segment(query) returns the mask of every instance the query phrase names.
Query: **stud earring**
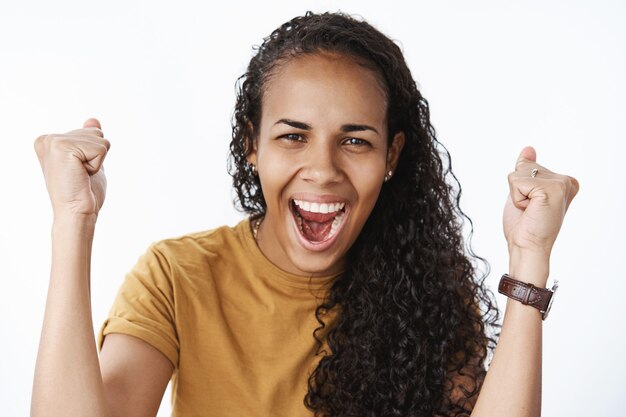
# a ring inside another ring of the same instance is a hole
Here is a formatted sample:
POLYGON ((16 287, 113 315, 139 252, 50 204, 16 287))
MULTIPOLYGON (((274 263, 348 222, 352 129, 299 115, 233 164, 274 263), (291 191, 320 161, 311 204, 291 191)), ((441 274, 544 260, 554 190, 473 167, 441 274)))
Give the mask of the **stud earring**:
POLYGON ((385 176, 384 178, 384 182, 387 182, 390 178, 391 180, 392 174, 393 176, 393 171, 391 170, 389 170, 385 176))

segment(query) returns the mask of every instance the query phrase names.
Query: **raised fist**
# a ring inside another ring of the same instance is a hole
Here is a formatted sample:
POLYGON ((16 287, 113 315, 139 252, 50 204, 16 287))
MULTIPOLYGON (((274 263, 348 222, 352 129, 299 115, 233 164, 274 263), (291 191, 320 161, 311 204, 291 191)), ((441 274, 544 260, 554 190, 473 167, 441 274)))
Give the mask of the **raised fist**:
POLYGON ((104 173, 103 162, 110 147, 110 142, 104 138, 99 121, 95 119, 88 119, 82 128, 63 134, 42 135, 35 140, 34 147, 41 165, 55 218, 62 216, 92 216, 96 217, 104 202, 106 190, 106 179, 104 173))

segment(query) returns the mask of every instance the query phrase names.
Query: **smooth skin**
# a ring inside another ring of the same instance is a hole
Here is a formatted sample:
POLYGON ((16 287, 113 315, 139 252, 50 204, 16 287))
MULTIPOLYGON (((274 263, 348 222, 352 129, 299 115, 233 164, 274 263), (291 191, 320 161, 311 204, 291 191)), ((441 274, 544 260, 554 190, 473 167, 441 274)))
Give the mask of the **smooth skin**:
POLYGON ((120 334, 112 334, 106 337, 99 361, 95 344, 90 299, 90 273, 91 251, 97 215, 105 199, 106 181, 102 164, 110 147, 109 141, 104 139, 100 124, 96 119, 88 119, 82 128, 62 135, 44 135, 36 140, 34 146, 42 168, 54 212, 52 232, 52 267, 42 333, 35 372, 31 408, 31 416, 152 416, 156 414, 174 367, 166 357, 150 345, 136 338, 120 334))
MULTIPOLYGON (((97 120, 89 119, 82 128, 62 135, 45 135, 35 140, 35 149, 41 164, 54 212, 52 235, 52 264, 48 296, 33 388, 31 416, 155 416, 174 367, 167 358, 147 343, 135 338, 119 334, 107 335, 99 359, 94 340, 89 291, 91 250, 97 216, 104 200, 106 187, 103 162, 110 147, 97 120)), ((286 270, 324 273, 337 270, 347 249, 359 231, 381 186, 386 169, 394 167, 404 137, 387 149, 369 130, 365 139, 373 143, 370 156, 374 168, 369 173, 361 172, 353 161, 365 156, 351 153, 354 145, 362 142, 344 139, 364 134, 351 131, 346 137, 339 134, 344 123, 364 123, 384 132, 376 105, 362 105, 364 113, 357 112, 364 95, 375 94, 372 90, 350 94, 327 81, 310 76, 325 68, 358 85, 371 87, 371 73, 345 60, 318 56, 309 61, 298 59, 290 75, 293 81, 316 83, 314 90, 301 83, 302 103, 293 97, 289 115, 271 100, 292 100, 278 93, 280 73, 274 79, 277 94, 267 94, 268 123, 263 118, 258 145, 251 161, 259 164, 262 185, 268 189, 268 213, 260 234, 267 241, 275 240, 283 252, 263 251, 286 270), (341 248, 331 254, 332 262, 315 267, 318 254, 308 254, 289 236, 286 203, 294 190, 337 195, 348 199, 355 209, 345 234, 335 243, 341 248), (270 126, 275 119, 289 116, 310 123, 311 129, 294 133, 284 126, 270 126), (327 98, 326 106, 339 103, 332 112, 314 104, 310 113, 305 111, 307 101, 314 103, 317 94, 327 98), (271 166, 283 161, 278 171, 289 174, 283 179, 271 176, 271 166), (303 134, 304 140, 295 136, 283 137, 287 133, 303 134), (356 174, 369 176, 357 179, 356 174)), ((504 212, 504 229, 510 253, 510 276, 545 288, 549 272, 550 253, 566 212, 579 187, 575 178, 554 173, 536 163, 536 150, 528 147, 523 149, 509 178, 510 193, 504 212), (539 168, 538 178, 530 178, 530 170, 539 168)), ((491 417, 538 417, 541 413, 541 365, 542 321, 537 309, 508 300, 500 339, 472 416, 491 417)))
POLYGON ((295 274, 311 276, 330 275, 341 272, 345 255, 360 233, 378 198, 386 172, 395 170, 404 141, 403 133, 396 134, 388 147, 386 116, 386 97, 375 74, 352 59, 332 54, 325 53, 296 58, 281 67, 266 87, 262 105, 263 109, 259 131, 253 143, 253 151, 247 158, 257 168, 267 206, 266 214, 258 233, 259 247, 269 260, 284 270, 295 274), (299 242, 289 201, 295 196, 312 202, 325 196, 336 202, 345 202, 347 206, 342 228, 332 246, 324 251, 310 251, 299 242))

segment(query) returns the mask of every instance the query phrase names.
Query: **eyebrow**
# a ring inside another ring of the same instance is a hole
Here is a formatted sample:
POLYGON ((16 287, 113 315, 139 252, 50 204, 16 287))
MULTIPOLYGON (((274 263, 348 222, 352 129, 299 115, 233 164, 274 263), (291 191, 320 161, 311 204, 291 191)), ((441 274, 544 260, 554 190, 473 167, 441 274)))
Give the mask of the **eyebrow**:
MULTIPOLYGON (((378 134, 380 133, 373 127, 368 125, 362 124, 345 124, 341 126, 341 131, 345 133, 349 132, 370 130, 378 134)), ((309 124, 302 122, 294 120, 288 119, 280 119, 274 124, 285 124, 298 129, 310 131, 312 128, 309 124)))

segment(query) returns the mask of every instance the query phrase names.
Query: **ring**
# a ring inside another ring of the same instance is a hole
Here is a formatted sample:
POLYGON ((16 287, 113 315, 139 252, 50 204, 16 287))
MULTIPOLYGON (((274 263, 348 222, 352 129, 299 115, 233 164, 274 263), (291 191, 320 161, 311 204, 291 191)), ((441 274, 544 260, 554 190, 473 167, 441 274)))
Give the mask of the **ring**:
POLYGON ((530 173, 530 177, 533 178, 535 178, 538 172, 538 169, 537 168, 533 168, 530 173))

